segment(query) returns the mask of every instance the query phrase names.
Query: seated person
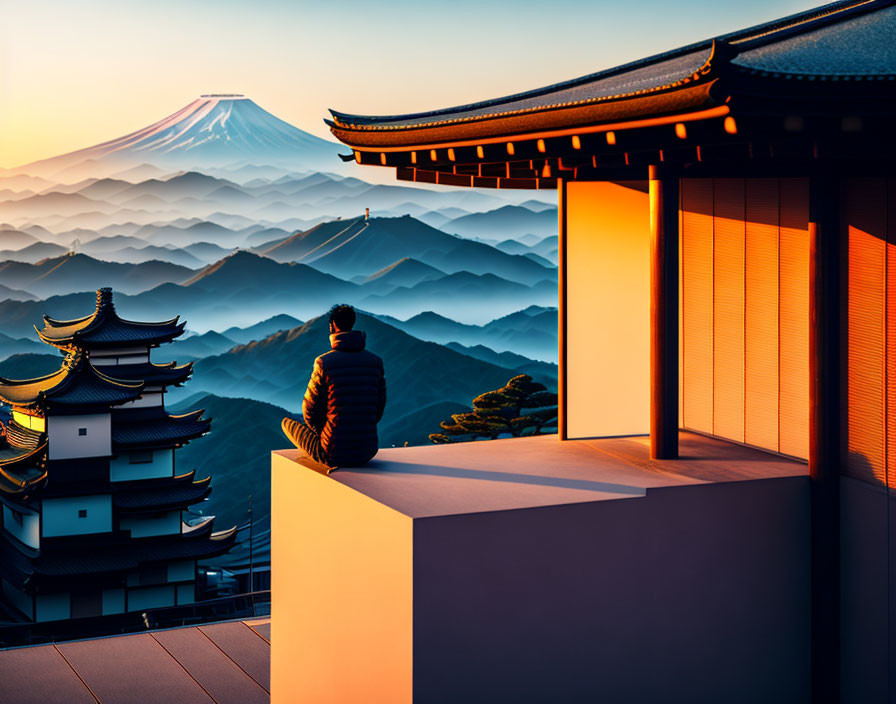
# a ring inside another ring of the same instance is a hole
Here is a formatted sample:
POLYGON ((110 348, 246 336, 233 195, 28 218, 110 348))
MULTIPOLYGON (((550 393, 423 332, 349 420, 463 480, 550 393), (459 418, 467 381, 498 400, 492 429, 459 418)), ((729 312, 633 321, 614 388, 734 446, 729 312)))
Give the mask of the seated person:
POLYGON ((289 439, 315 461, 333 468, 362 466, 372 459, 378 449, 377 424, 383 414, 386 396, 382 358, 365 349, 365 333, 353 329, 356 318, 353 308, 347 305, 336 305, 329 312, 330 351, 316 358, 302 405, 304 423, 287 418, 282 421, 282 429, 289 439))

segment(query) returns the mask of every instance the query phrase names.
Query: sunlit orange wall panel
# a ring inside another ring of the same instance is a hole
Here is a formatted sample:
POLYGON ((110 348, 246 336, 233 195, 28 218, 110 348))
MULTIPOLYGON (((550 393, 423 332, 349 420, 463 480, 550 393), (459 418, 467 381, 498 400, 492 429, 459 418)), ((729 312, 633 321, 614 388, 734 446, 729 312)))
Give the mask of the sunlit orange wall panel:
POLYGON ((685 179, 682 183, 682 387, 684 427, 804 458, 808 456, 808 261, 808 196, 806 180, 750 179, 685 179))
POLYGON ((844 472, 850 476, 880 485, 886 485, 886 350, 887 330, 886 311, 887 252, 886 233, 886 192, 884 179, 850 179, 847 184, 846 215, 849 242, 848 293, 848 436, 844 472))
POLYGON ((896 488, 896 179, 889 179, 887 185, 887 208, 888 220, 887 259, 886 263, 887 271, 887 365, 886 369, 887 387, 887 466, 888 486, 896 488))
POLYGON ((774 179, 747 179, 745 186, 746 243, 745 248, 745 434, 745 443, 773 450, 778 449, 778 389, 779 385, 778 364, 778 181, 774 179))
POLYGON ((713 433, 713 218, 712 213, 713 185, 711 179, 683 179, 681 183, 681 232, 682 370, 683 426, 708 433, 713 433))
POLYGON ((780 452, 799 457, 808 458, 809 392, 809 251, 808 228, 808 179, 782 179, 780 183, 780 238, 779 261, 780 283, 779 309, 780 331, 779 344, 780 366, 780 415, 779 438, 780 452))
POLYGON ((713 363, 713 434, 744 442, 744 312, 745 276, 744 267, 745 245, 744 202, 744 181, 740 179, 715 179, 714 184, 714 232, 713 363))
POLYGON ((413 520, 294 461, 300 451, 272 452, 272 615, 271 704, 409 704, 412 700, 413 652, 413 520), (301 510, 295 510, 300 496, 301 510))
POLYGON ((649 274, 649 206, 646 192, 602 182, 572 182, 567 187, 567 432, 569 438, 649 433, 649 274))

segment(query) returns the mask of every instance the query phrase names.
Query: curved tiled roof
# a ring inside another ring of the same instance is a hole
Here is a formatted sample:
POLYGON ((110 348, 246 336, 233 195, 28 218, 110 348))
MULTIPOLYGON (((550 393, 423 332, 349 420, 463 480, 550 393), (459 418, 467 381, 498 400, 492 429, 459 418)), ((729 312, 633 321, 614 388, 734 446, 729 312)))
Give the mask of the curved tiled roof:
POLYGON ((831 24, 744 51, 731 61, 736 66, 785 76, 840 77, 890 77, 896 75, 896 7, 885 7, 874 12, 857 16, 845 22, 831 24))
POLYGON ((166 321, 149 323, 130 321, 119 317, 114 308, 111 289, 104 288, 97 291, 97 308, 92 314, 75 320, 59 321, 44 315, 44 328, 37 331, 41 339, 48 344, 65 349, 145 345, 152 346, 167 342, 182 334, 185 326, 177 317, 166 321))
POLYGON ((107 376, 120 380, 135 380, 143 381, 146 386, 159 386, 178 385, 185 382, 192 375, 193 361, 178 366, 175 361, 168 363, 148 363, 109 365, 101 367, 107 376))
POLYGON ((211 534, 210 530, 202 531, 193 536, 177 537, 168 541, 149 540, 144 542, 139 541, 105 547, 93 547, 89 549, 57 551, 42 551, 39 555, 23 546, 12 545, 8 540, 0 540, 0 561, 9 568, 7 578, 14 574, 21 582, 33 575, 56 578, 132 570, 145 563, 185 559, 206 559, 222 554, 232 547, 236 534, 235 528, 211 534))
POLYGON ((888 80, 896 74, 896 13, 890 0, 853 0, 836 3, 576 79, 509 96, 428 112, 386 116, 362 116, 330 110, 334 119, 327 122, 336 138, 358 149, 400 150, 421 147, 437 148, 468 143, 475 139, 520 138, 535 134, 547 137, 564 130, 608 124, 621 130, 627 122, 668 117, 702 119, 727 115, 727 101, 735 87, 725 82, 730 73, 841 78, 847 76, 888 80))
POLYGON ((17 495, 25 493, 41 485, 47 477, 46 469, 41 464, 47 448, 47 442, 45 438, 41 445, 33 449, 25 449, 8 446, 0 450, 0 492, 7 494, 17 495))
POLYGON ((207 477, 200 480, 166 485, 146 489, 122 491, 113 495, 113 505, 124 511, 166 510, 194 504, 204 499, 211 491, 211 478, 207 477))
POLYGON ((112 440, 114 447, 131 449, 145 447, 149 448, 182 444, 199 437, 210 431, 211 419, 202 419, 203 409, 177 416, 165 415, 153 418, 145 418, 130 422, 120 418, 112 424, 112 440))
POLYGON ((67 357, 59 371, 49 375, 29 380, 9 380, 0 378, 0 400, 13 405, 22 406, 34 406, 43 404, 61 407, 96 406, 113 406, 134 400, 140 396, 143 388, 143 382, 127 382, 114 379, 99 371, 89 363, 86 356, 80 353, 73 353, 67 357))
POLYGON ((483 119, 580 105, 644 94, 683 84, 698 77, 699 72, 707 66, 713 46, 709 43, 694 50, 641 66, 636 64, 591 75, 536 90, 492 100, 446 109, 401 116, 368 116, 350 115, 331 110, 336 125, 364 129, 395 129, 432 126, 472 119, 483 119))

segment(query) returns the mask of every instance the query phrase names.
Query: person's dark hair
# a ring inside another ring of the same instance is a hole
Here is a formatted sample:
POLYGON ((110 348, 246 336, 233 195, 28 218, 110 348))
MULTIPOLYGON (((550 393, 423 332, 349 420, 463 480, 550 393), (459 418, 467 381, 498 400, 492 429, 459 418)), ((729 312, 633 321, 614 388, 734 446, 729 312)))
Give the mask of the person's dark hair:
POLYGON ((354 324, 356 320, 356 315, 354 310, 351 306, 344 304, 333 305, 328 314, 329 322, 335 326, 337 330, 344 332, 352 330, 354 324))

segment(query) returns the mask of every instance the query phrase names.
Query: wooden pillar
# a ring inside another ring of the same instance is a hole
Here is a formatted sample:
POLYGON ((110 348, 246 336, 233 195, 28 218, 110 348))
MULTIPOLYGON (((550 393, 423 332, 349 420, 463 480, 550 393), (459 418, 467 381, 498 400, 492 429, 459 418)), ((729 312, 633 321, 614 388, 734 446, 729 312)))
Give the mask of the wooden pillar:
POLYGON ((567 423, 567 263, 567 181, 563 179, 558 179, 557 188, 558 196, 558 357, 558 436, 560 440, 568 440, 567 423))
POLYGON ((677 173, 663 166, 651 165, 649 171, 651 299, 650 312, 651 380, 650 435, 651 457, 657 459, 674 459, 678 457, 679 400, 679 314, 678 310, 679 242, 679 178, 677 173))
POLYGON ((811 482, 812 676, 813 703, 839 701, 840 671, 840 557, 839 484, 841 449, 840 386, 841 362, 841 261, 840 182, 834 171, 819 171, 810 181, 809 203, 810 283, 809 311, 810 415, 809 470, 811 482))

